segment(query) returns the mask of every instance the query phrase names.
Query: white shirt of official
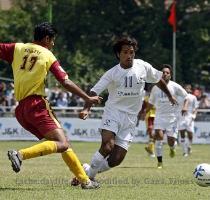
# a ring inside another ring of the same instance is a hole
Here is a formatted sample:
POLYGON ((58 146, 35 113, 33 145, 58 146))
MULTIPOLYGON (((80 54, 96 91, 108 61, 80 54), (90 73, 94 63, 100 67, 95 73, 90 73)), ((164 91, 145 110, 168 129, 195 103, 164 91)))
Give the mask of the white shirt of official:
MULTIPOLYGON (((149 103, 154 105, 156 109, 156 118, 163 118, 177 117, 179 113, 178 113, 180 110, 178 104, 177 106, 173 105, 172 107, 172 105, 165 93, 162 91, 156 86, 154 86, 151 91, 150 97, 149 99, 149 103)), ((184 100, 186 98, 187 94, 187 93, 183 87, 176 83, 172 81, 168 81, 170 82, 166 85, 171 93, 171 95, 175 97, 176 99, 181 98, 184 100)))
POLYGON ((155 69, 150 64, 139 59, 134 59, 132 68, 127 69, 123 69, 119 64, 115 66, 106 72, 105 73, 91 90, 95 92, 99 95, 103 90, 108 89, 109 94, 108 99, 105 105, 105 108, 116 109, 126 112, 129 114, 133 114, 137 115, 142 106, 144 91, 145 82, 152 83, 156 83, 160 80, 162 76, 162 72, 155 69))

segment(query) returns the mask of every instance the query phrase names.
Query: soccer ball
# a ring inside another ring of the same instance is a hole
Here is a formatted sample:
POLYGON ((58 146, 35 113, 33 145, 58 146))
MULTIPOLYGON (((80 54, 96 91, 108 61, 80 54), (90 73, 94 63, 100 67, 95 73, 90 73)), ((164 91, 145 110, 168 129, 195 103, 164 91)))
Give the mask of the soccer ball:
POLYGON ((193 174, 195 181, 199 186, 205 187, 210 186, 210 164, 203 163, 198 165, 197 166, 194 171, 193 174))

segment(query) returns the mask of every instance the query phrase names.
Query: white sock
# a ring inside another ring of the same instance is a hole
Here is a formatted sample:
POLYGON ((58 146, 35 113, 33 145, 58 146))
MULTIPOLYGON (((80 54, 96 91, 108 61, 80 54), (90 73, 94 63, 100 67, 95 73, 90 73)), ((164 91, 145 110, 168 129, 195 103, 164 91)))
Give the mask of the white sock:
POLYGON ((105 172, 103 171, 107 171, 112 168, 108 165, 108 163, 107 158, 103 160, 99 168, 98 173, 105 172))
POLYGON ((156 156, 158 157, 162 156, 163 152, 163 141, 161 140, 156 140, 155 144, 156 156))
POLYGON ((91 161, 89 171, 88 169, 88 174, 87 174, 90 178, 94 178, 98 172, 102 162, 104 162, 105 159, 104 158, 99 152, 98 150, 93 156, 91 161))
POLYGON ((191 147, 192 145, 192 141, 188 139, 188 147, 191 147))
POLYGON ((187 147, 185 139, 183 139, 185 138, 181 139, 181 144, 183 152, 185 155, 187 152, 187 147))

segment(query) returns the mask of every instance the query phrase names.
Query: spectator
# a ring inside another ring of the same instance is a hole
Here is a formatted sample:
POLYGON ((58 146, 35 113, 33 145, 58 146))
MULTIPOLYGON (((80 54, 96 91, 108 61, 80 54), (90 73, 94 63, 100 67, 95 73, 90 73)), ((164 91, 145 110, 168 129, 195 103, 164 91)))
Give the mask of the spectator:
POLYGON ((199 102, 199 108, 203 109, 208 108, 210 108, 210 103, 208 97, 208 96, 205 92, 201 97, 201 98, 199 102))
POLYGON ((72 107, 77 106, 78 106, 77 98, 76 95, 72 94, 71 98, 70 96, 69 98, 69 102, 68 106, 72 107))
POLYGON ((68 102, 66 93, 62 92, 59 92, 58 95, 58 97, 56 101, 56 106, 59 107, 67 107, 68 106, 68 102))

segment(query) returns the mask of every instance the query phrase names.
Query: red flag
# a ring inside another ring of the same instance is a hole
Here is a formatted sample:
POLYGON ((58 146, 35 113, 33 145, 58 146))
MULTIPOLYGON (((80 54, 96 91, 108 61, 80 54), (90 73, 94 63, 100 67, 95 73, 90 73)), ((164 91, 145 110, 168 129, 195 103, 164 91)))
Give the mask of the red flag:
POLYGON ((170 14, 168 19, 168 23, 172 26, 173 26, 173 32, 176 32, 176 4, 175 0, 172 4, 171 8, 170 9, 170 14))

